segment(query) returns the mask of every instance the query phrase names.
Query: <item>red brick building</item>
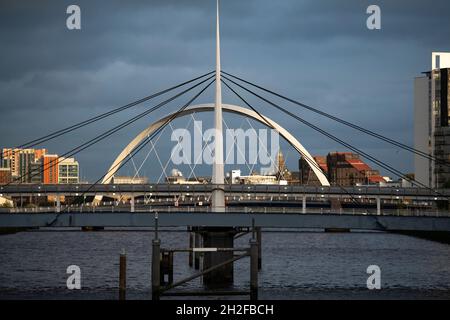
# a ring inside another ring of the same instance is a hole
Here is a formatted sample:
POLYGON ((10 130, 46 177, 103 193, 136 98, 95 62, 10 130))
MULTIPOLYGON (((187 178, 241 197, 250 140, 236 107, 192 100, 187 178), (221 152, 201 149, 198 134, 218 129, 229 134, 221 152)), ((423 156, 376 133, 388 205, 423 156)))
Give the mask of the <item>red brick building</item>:
MULTIPOLYGON (((307 161, 302 157, 299 161, 299 180, 300 184, 305 185, 317 186, 321 185, 316 175, 315 175, 307 161)), ((313 156, 313 158, 324 173, 326 176, 328 172, 328 168, 327 164, 326 157, 322 156, 313 156)))
POLYGON ((6 184, 10 183, 12 178, 11 173, 11 169, 9 168, 0 168, 0 184, 6 184))
POLYGON ((378 170, 374 170, 360 159, 359 155, 351 152, 334 152, 327 155, 328 178, 331 184, 345 186, 352 186, 360 184, 363 185, 374 184, 378 184, 381 182, 385 182, 384 178, 381 176, 378 170))

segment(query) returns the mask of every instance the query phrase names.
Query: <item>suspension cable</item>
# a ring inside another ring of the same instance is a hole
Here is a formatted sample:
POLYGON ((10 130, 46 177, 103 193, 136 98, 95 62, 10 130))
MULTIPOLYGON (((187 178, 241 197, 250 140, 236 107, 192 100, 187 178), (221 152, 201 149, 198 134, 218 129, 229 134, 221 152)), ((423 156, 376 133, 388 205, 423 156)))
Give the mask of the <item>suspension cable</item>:
POLYGON ((422 187, 430 190, 438 195, 442 195, 442 194, 420 182, 412 179, 400 171, 387 164, 365 152, 340 139, 333 135, 305 120, 283 108, 271 101, 246 88, 225 76, 223 76, 224 78, 248 92, 259 98, 267 103, 272 106, 285 113, 304 124, 313 129, 344 146, 361 155, 365 158, 378 165, 397 176, 398 176, 412 183, 422 187))
MULTIPOLYGON (((121 169, 130 159, 138 153, 155 137, 164 129, 166 125, 174 119, 190 105, 213 83, 216 81, 214 79, 210 82, 200 91, 185 104, 176 112, 169 118, 164 122, 162 126, 161 126, 146 139, 141 142, 132 152, 127 158, 124 162, 118 163, 112 167, 104 174, 97 180, 86 189, 81 195, 74 199, 73 203, 78 199, 83 197, 88 192, 106 176, 113 170, 117 171, 121 169)), ((52 225, 56 222, 60 215, 63 211, 59 212, 53 221, 48 224, 48 227, 52 225)), ((66 211, 67 209, 70 207, 66 207, 66 211)))
POLYGON ((112 115, 130 108, 164 94, 173 90, 200 79, 213 73, 216 71, 212 71, 202 75, 193 79, 184 82, 143 98, 101 114, 98 115, 70 126, 56 131, 36 139, 29 141, 18 146, 15 148, 30 148, 37 145, 78 129, 85 126, 95 122, 103 119, 112 115))
POLYGON ((417 155, 436 162, 442 165, 450 167, 450 163, 446 160, 437 158, 427 153, 382 135, 368 129, 362 127, 330 114, 305 104, 289 98, 285 96, 241 78, 228 73, 224 71, 221 72, 233 78, 241 81, 254 87, 288 101, 320 115, 328 118, 335 121, 371 136, 407 151, 408 151, 417 155))
MULTIPOLYGON (((266 117, 264 116, 238 93, 225 81, 222 78, 221 81, 225 84, 228 89, 232 91, 235 95, 257 114, 261 119, 263 119, 266 124, 269 128, 274 128, 272 124, 268 121, 266 117)), ((309 165, 314 167, 317 169, 325 175, 326 175, 323 171, 321 167, 314 161, 310 159, 305 154, 302 150, 298 150, 299 152, 307 162, 309 165)), ((357 205, 361 205, 361 202, 360 202, 346 189, 341 185, 338 183, 335 184, 341 189, 348 195, 349 195, 353 202, 357 204, 357 205)))
POLYGON ((23 178, 29 176, 30 179, 41 174, 45 171, 57 165, 58 165, 58 160, 64 158, 72 156, 86 149, 100 141, 110 136, 116 132, 126 127, 147 115, 159 109, 163 106, 174 100, 184 94, 190 91, 214 77, 214 74, 206 79, 190 87, 153 107, 116 126, 80 145, 74 148, 60 156, 55 160, 51 161, 46 167, 43 163, 40 167, 40 171, 36 173, 32 172, 28 172, 12 181, 7 184, 8 185, 15 183, 19 180, 23 180, 23 178))

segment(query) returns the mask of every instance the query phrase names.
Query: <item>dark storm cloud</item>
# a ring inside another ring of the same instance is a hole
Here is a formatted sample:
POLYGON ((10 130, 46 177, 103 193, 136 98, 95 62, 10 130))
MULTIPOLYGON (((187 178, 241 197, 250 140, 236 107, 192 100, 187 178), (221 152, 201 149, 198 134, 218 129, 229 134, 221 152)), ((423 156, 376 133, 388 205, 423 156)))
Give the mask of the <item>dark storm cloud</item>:
MULTIPOLYGON (((107 110, 208 71, 214 67, 215 1, 203 0, 155 1, 56 1, 0 1, 0 147, 15 145, 107 110), (66 9, 69 4, 78 4, 82 11, 82 31, 70 31, 65 27, 66 9)), ((342 1, 329 0, 313 1, 285 0, 281 1, 263 0, 227 1, 221 3, 222 58, 224 69, 264 85, 406 143, 412 144, 412 118, 413 78, 430 67, 431 51, 445 51, 450 49, 450 23, 447 16, 450 6, 447 0, 379 1, 352 0, 342 1), (379 4, 382 12, 382 31, 369 31, 366 27, 366 7, 371 4, 379 4)), ((412 170, 412 157, 334 124, 295 108, 300 115, 325 127, 379 157, 391 160, 392 164, 405 171, 412 170)), ((115 137, 112 143, 99 144, 98 152, 78 156, 86 174, 91 180, 110 164, 105 159, 111 159, 151 118, 115 137)), ((297 135, 313 154, 342 148, 264 106, 263 111, 297 135)), ((130 113, 68 137, 70 147, 126 118, 130 113)), ((66 142, 56 141, 47 145, 53 152, 62 153, 69 148, 66 142)), ((224 89, 224 100, 240 103, 224 89)), ((289 163, 294 168, 296 161, 289 163)))

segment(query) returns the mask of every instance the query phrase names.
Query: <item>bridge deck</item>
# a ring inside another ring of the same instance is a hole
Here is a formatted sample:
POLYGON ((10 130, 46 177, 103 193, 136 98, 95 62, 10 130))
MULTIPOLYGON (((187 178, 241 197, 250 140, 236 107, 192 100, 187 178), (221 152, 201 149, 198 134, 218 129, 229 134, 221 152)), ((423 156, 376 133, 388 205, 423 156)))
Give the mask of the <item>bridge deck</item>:
MULTIPOLYGON (((180 213, 159 213, 159 225, 164 227, 187 226, 209 226, 250 227, 254 218, 256 226, 267 228, 337 228, 361 230, 398 231, 441 231, 450 232, 450 217, 435 217, 421 216, 417 217, 399 216, 358 215, 336 214, 276 214, 272 213, 258 214, 228 213, 202 213, 182 212, 180 213)), ((117 212, 113 213, 45 213, 23 214, 19 213, 11 214, 0 214, 0 227, 83 227, 87 226, 116 227, 154 227, 155 220, 153 213, 140 213, 117 212)))
MULTIPOLYGON (((74 196, 82 194, 88 195, 105 194, 103 195, 124 194, 148 194, 171 195, 183 193, 184 194, 210 194, 212 190, 219 186, 210 184, 195 184, 191 185, 171 184, 97 184, 92 186, 87 184, 57 184, 53 185, 37 184, 13 184, 9 185, 0 186, 0 196, 17 196, 30 194, 37 195, 70 195, 74 196)), ((285 186, 281 185, 220 185, 228 195, 238 194, 271 194, 296 196, 311 195, 324 196, 331 197, 335 196, 344 197, 354 196, 371 197, 386 197, 390 198, 403 197, 410 197, 418 199, 429 199, 434 200, 450 198, 450 189, 442 189, 434 191, 429 189, 421 188, 403 188, 383 187, 361 186, 340 188, 342 187, 322 187, 289 185, 285 186)))

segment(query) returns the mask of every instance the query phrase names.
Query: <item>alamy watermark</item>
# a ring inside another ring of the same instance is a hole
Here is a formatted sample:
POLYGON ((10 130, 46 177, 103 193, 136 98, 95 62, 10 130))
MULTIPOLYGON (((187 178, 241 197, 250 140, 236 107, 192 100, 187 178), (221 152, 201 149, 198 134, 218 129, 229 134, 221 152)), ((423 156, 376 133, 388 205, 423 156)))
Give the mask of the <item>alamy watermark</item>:
POLYGON ((66 13, 71 15, 67 17, 66 22, 66 27, 70 30, 80 30, 81 28, 81 10, 79 6, 77 5, 69 5, 66 10, 66 13))
POLYGON ((381 10, 379 6, 377 5, 371 5, 367 7, 366 13, 371 15, 366 19, 366 25, 369 30, 380 30, 381 28, 381 10))
POLYGON ((77 290, 81 289, 81 270, 79 266, 75 265, 71 265, 67 267, 66 272, 66 273, 70 275, 67 279, 66 284, 67 288, 70 290, 78 289, 77 290))
POLYGON ((226 129, 224 135, 217 134, 216 129, 214 128, 203 131, 202 121, 194 121, 194 130, 193 134, 187 129, 182 128, 173 130, 171 136, 171 140, 177 143, 171 150, 171 160, 175 165, 188 164, 207 164, 212 165, 215 160, 215 148, 216 140, 223 137, 223 143, 225 151, 223 158, 224 164, 243 164, 269 166, 275 162, 280 147, 279 142, 279 132, 273 129, 258 129, 250 128, 246 130, 240 128, 236 129, 226 129))
POLYGON ((367 268, 366 272, 370 275, 367 280, 366 283, 368 289, 370 290, 377 289, 377 290, 381 289, 381 270, 379 266, 377 265, 369 265, 367 268))

